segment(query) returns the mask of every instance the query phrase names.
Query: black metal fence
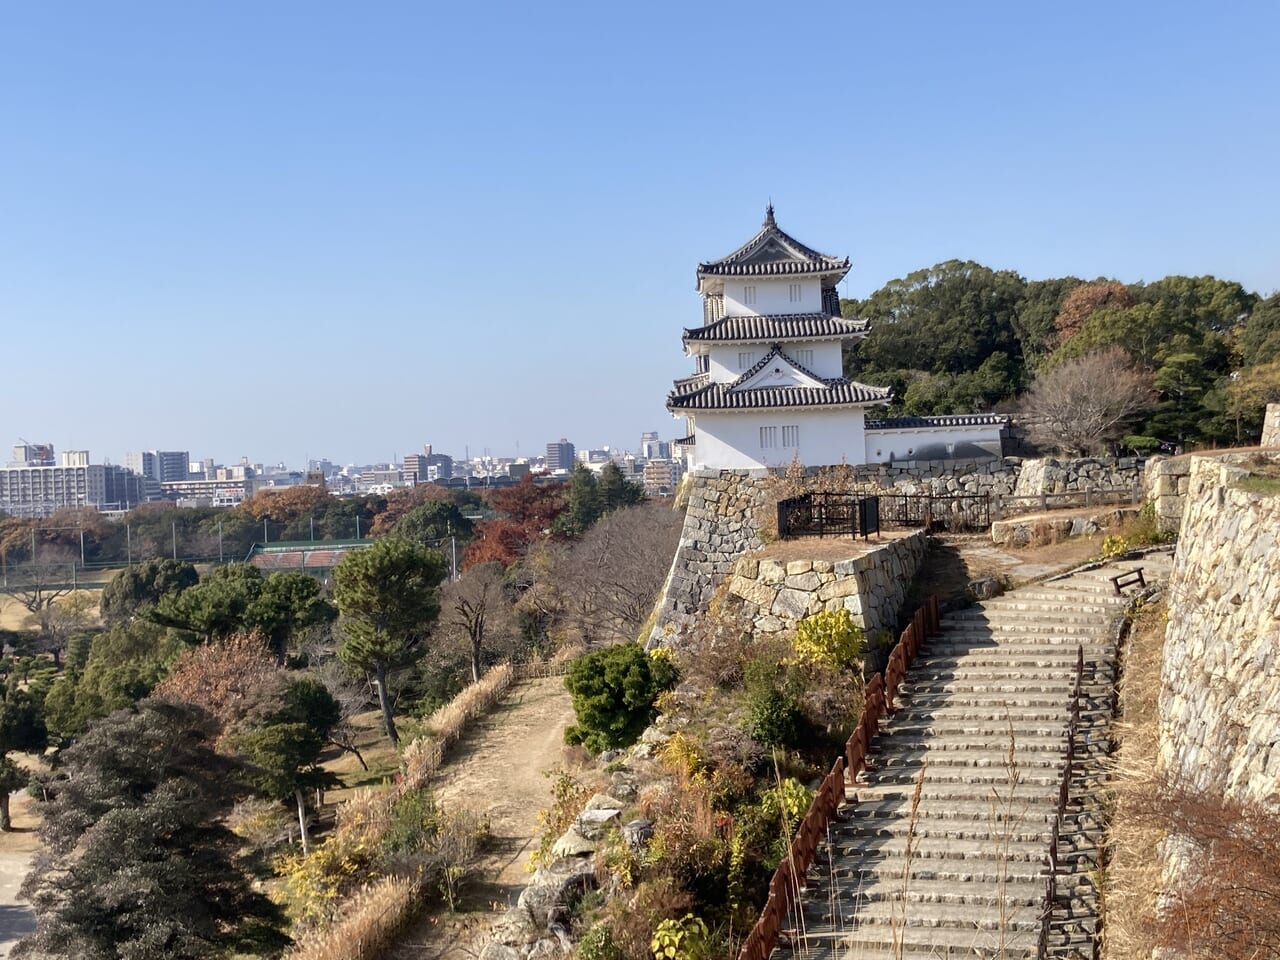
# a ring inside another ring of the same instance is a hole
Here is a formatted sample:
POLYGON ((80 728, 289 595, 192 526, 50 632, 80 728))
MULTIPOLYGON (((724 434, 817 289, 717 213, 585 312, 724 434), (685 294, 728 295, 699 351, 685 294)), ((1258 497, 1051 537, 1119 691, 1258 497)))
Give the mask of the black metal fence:
POLYGON ((848 494, 828 493, 811 493, 779 501, 777 505, 778 536, 783 539, 804 536, 861 536, 865 538, 880 531, 879 500, 875 497, 860 497, 848 494))
POLYGON ((882 520, 886 525, 932 529, 940 528, 955 532, 989 529, 992 520, 991 499, 988 494, 966 494, 944 495, 920 494, 881 495, 880 511, 882 520))

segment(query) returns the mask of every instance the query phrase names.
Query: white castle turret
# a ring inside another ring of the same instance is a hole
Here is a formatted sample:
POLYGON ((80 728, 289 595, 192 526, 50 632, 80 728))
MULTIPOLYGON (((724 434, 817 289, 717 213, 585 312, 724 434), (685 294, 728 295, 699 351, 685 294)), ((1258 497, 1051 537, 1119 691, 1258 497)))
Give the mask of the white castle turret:
POLYGON ((744 245, 720 260, 698 264, 696 285, 704 303, 704 325, 683 331, 684 351, 695 358, 695 374, 677 381, 666 405, 673 415, 688 417, 690 436, 682 443, 692 450, 691 467, 707 469, 745 469, 784 466, 796 458, 808 465, 866 462, 865 407, 889 401, 890 389, 859 384, 843 376, 842 347, 845 342, 867 335, 867 324, 841 318, 836 284, 850 271, 849 258, 836 258, 814 251, 778 228, 771 204, 762 229, 744 245))

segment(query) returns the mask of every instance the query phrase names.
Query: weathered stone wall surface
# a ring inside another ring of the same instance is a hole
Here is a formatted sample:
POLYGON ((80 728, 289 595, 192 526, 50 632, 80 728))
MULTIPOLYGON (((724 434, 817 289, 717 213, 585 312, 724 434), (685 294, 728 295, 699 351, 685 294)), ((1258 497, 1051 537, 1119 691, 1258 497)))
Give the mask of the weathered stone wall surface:
POLYGON ((1261 441, 1261 446, 1268 447, 1280 447, 1280 403, 1267 404, 1261 441))
POLYGON ((1128 518, 1135 517, 1139 511, 1139 507, 1123 507, 1110 509, 1087 515, 1053 517, 1039 516, 993 521, 991 528, 992 540, 994 544, 1019 548, 1071 537, 1092 536, 1104 530, 1118 527, 1128 518))
POLYGON ((1191 463, 1191 457, 1162 458, 1157 456, 1147 462, 1143 477, 1144 498, 1152 502, 1158 528, 1165 532, 1177 532, 1181 527, 1188 489, 1191 463))
POLYGON ((1131 488, 1142 479, 1143 460, 1131 458, 1086 458, 1061 460, 1048 458, 1022 461, 1012 493, 1016 497, 1035 496, 1045 493, 1062 494, 1101 488, 1110 489, 1131 488))
POLYGON ((1160 760, 1163 770, 1197 788, 1219 791, 1234 800, 1275 802, 1280 793, 1280 496, 1244 490, 1237 485, 1249 472, 1222 458, 1192 457, 1185 514, 1168 592, 1169 623, 1164 647, 1160 696, 1160 760))
POLYGON ((717 586, 731 573, 734 563, 742 554, 763 546, 759 532, 768 512, 776 509, 768 471, 738 471, 696 472, 687 478, 687 505, 683 529, 659 604, 654 626, 647 643, 650 647, 664 642, 704 612, 717 586))
POLYGON ((841 560, 795 560, 787 562, 774 559, 745 557, 737 561, 728 587, 729 594, 742 602, 745 614, 753 618, 757 632, 770 633, 793 628, 798 620, 822 610, 847 609, 868 638, 876 636, 881 630, 894 631, 907 586, 920 568, 927 546, 923 530, 878 544, 856 556, 841 560))

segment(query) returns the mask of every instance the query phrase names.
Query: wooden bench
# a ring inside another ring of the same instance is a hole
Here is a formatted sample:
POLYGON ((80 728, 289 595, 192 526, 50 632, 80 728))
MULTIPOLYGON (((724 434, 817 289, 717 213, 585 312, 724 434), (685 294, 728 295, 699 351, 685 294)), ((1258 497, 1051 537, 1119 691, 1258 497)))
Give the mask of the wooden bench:
POLYGON ((1143 572, 1143 568, 1139 567, 1132 570, 1121 573, 1110 578, 1114 586, 1117 595, 1122 595, 1124 587, 1139 585, 1145 588, 1146 584, 1143 572))

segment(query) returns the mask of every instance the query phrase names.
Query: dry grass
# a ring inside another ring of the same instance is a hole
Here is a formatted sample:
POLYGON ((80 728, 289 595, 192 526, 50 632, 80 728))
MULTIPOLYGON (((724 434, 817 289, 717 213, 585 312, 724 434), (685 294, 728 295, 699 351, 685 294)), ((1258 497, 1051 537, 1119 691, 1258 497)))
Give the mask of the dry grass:
POLYGON ((1151 927, 1161 875, 1158 845, 1164 832, 1145 814, 1154 784, 1159 731, 1159 694, 1161 659, 1165 633, 1165 607, 1162 603, 1145 606, 1136 618, 1126 647, 1120 689, 1120 718, 1115 727, 1120 746, 1113 756, 1114 812, 1106 835, 1110 856, 1102 889, 1103 953, 1104 960, 1150 960, 1154 943, 1151 927))
MULTIPOLYGON (((0 629, 18 630, 36 629, 32 613, 17 600, 8 594, 0 593, 0 629)), ((60 605, 73 597, 82 598, 85 602, 86 617, 85 626, 96 627, 100 625, 99 611, 102 582, 90 580, 100 571, 84 571, 83 575, 87 582, 93 582, 97 585, 72 591, 55 602, 60 605)))
MULTIPOLYGON (((495 668, 432 715, 427 722, 428 733, 409 744, 403 752, 403 776, 391 789, 358 788, 336 813, 337 828, 327 842, 359 848, 373 847, 382 839, 392 819, 392 811, 398 800, 409 794, 426 789, 444 761, 448 749, 461 738, 468 725, 487 712, 507 694, 515 680, 515 669, 506 664, 495 668)), ((381 955, 411 918, 420 902, 421 878, 386 877, 362 889, 341 907, 338 921, 304 939, 287 955, 293 960, 361 960, 381 955)))
POLYGON ((286 956, 292 960, 371 960, 379 956, 393 944, 400 931, 415 909, 420 884, 414 879, 391 875, 366 886, 350 900, 340 923, 300 941, 286 956))

